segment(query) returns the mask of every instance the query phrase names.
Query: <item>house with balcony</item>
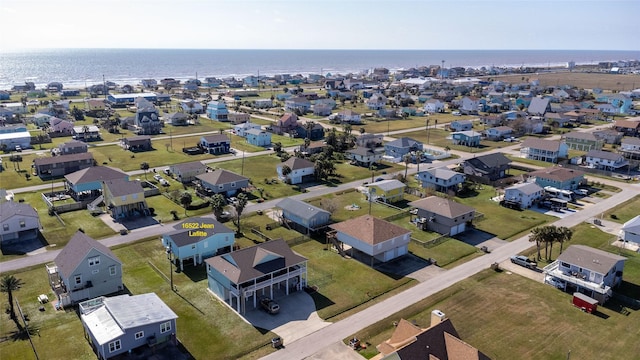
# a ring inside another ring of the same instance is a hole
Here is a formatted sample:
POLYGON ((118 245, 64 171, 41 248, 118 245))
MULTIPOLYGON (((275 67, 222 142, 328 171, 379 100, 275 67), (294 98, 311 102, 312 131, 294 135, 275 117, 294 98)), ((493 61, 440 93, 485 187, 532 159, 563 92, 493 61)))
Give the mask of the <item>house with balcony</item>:
POLYGON ((246 123, 241 123, 234 126, 234 130, 235 135, 242 137, 246 137, 246 131, 253 129, 260 130, 262 129, 261 125, 249 122, 244 122, 246 123))
POLYGON ((335 246, 339 248, 339 253, 344 254, 344 248, 342 244, 346 244, 351 246, 351 256, 353 257, 355 251, 364 254, 365 258, 368 258, 371 266, 378 262, 387 262, 404 255, 408 253, 408 246, 410 239, 411 231, 387 221, 368 215, 364 215, 328 226, 333 230, 327 233, 328 240, 335 246))
POLYGON ((151 137, 147 135, 139 135, 122 139, 121 144, 124 150, 128 150, 134 152, 140 152, 153 150, 151 142, 151 137))
POLYGON ((382 158, 384 154, 384 148, 380 147, 372 148, 359 146, 354 149, 347 150, 347 156, 353 164, 360 166, 364 166, 368 167, 374 164, 379 162, 382 158))
POLYGON ((336 115, 336 119, 338 120, 342 123, 357 124, 361 124, 361 114, 349 109, 348 109, 340 111, 336 115))
POLYGON ((292 97, 285 100, 285 110, 290 111, 296 113, 304 114, 309 111, 311 107, 311 103, 306 97, 292 97))
POLYGON ((485 133, 486 137, 490 140, 496 141, 500 141, 511 136, 512 136, 513 132, 513 128, 512 128, 508 126, 498 126, 486 130, 485 133))
POLYGON ((570 149, 581 151, 601 150, 604 144, 604 141, 599 139, 592 133, 588 132, 584 132, 572 131, 573 132, 566 133, 562 135, 562 138, 569 148, 570 149))
POLYGON ((473 125, 472 121, 468 120, 454 120, 456 121, 452 121, 449 125, 449 129, 452 131, 468 131, 473 129, 473 125))
POLYGON ((536 138, 527 138, 521 145, 520 153, 521 157, 529 159, 555 163, 557 163, 559 159, 568 157, 568 146, 564 141, 540 139, 536 138))
MULTIPOLYGON (((177 316, 154 292, 136 295, 121 295, 113 297, 99 297, 80 303, 78 311, 84 330, 85 337, 91 344, 94 351, 99 359, 122 358, 137 353, 136 349, 152 347, 153 348, 168 341, 177 346, 176 325, 177 316)), ((162 346, 154 350, 154 352, 162 352, 162 346)))
POLYGON ((103 181, 102 193, 104 198, 104 203, 112 218, 118 220, 138 216, 146 216, 150 214, 145 198, 144 190, 139 181, 129 181, 125 179, 112 179, 103 181))
POLYGON ((200 139, 199 146, 207 152, 207 153, 212 155, 225 154, 229 153, 230 149, 230 144, 231 142, 229 136, 225 134, 215 134, 211 135, 203 135, 200 139))
POLYGON ((530 179, 531 179, 542 188, 549 186, 563 190, 575 190, 585 181, 584 172, 580 170, 554 166, 554 167, 545 168, 528 173, 530 179))
POLYGON ((129 175, 118 169, 106 166, 94 166, 65 175, 65 184, 64 184, 68 194, 77 201, 89 201, 99 197, 102 193, 103 182, 116 179, 129 180, 129 175))
POLYGON ((501 153, 493 153, 491 154, 483 155, 465 160, 462 164, 464 174, 482 179, 486 183, 491 182, 503 178, 507 175, 510 168, 511 160, 501 153))
POLYGON ((72 140, 58 145, 59 154, 62 155, 74 154, 83 153, 88 153, 88 145, 81 141, 76 140, 72 140))
POLYGON ((624 134, 623 133, 612 128, 608 129, 605 129, 593 131, 592 133, 597 139, 602 141, 605 144, 620 144, 624 134))
POLYGON ((423 108, 425 112, 431 114, 444 112, 445 107, 444 103, 437 99, 430 99, 426 101, 423 108))
POLYGON ((299 125, 298 122, 298 116, 294 113, 285 113, 276 123, 276 124, 271 126, 271 131, 276 134, 280 135, 286 133, 291 133, 297 129, 299 125))
POLYGON ((543 197, 544 193, 544 189, 535 183, 531 182, 526 182, 513 185, 506 188, 503 199, 509 204, 517 204, 518 207, 522 209, 530 208, 536 201, 543 197))
POLYGON ((633 159, 640 159, 640 138, 634 137, 626 137, 621 140, 621 144, 619 150, 625 157, 633 159))
POLYGON ((207 105, 207 109, 206 111, 208 118, 217 121, 225 122, 229 120, 228 119, 229 112, 224 101, 214 101, 210 101, 207 105))
POLYGON ((204 259, 232 251, 235 240, 235 232, 223 224, 212 218, 198 217, 191 217, 173 226, 173 229, 162 235, 161 241, 171 258, 182 271, 186 262, 191 262, 195 266, 203 263, 204 259))
POLYGON ((96 125, 86 125, 82 126, 74 126, 72 133, 73 139, 86 142, 97 141, 101 141, 101 135, 99 129, 96 125))
POLYGON ((416 216, 416 225, 422 230, 429 231, 433 231, 443 235, 453 236, 464 232, 471 223, 474 217, 475 209, 471 207, 458 203, 452 200, 435 196, 431 196, 411 202, 409 205, 415 208, 414 213, 416 216))
POLYGON ((283 239, 277 239, 221 255, 205 260, 209 290, 217 297, 239 313, 243 314, 251 308, 259 308, 259 298, 265 296, 275 299, 288 295, 292 292, 300 291, 307 286, 307 259, 293 251, 283 239))
POLYGON ((207 171, 207 166, 198 160, 193 162, 189 162, 169 165, 169 172, 173 175, 175 179, 183 183, 189 183, 195 180, 198 175, 203 174, 207 171))
POLYGON ((289 184, 299 184, 308 181, 315 180, 315 164, 311 161, 293 156, 286 161, 280 163, 275 167, 279 178, 289 184), (285 167, 287 167, 289 171, 284 171, 285 167))
POLYGON ((563 253, 559 255, 556 261, 544 267, 543 271, 546 278, 551 278, 562 281, 566 284, 563 290, 570 293, 579 292, 584 294, 598 301, 602 304, 608 301, 613 294, 613 289, 621 284, 626 257, 617 255, 598 249, 593 248, 583 245, 570 245, 563 253))
POLYGON ((363 192, 368 200, 375 201, 381 201, 387 203, 391 203, 400 201, 404 199, 404 191, 406 187, 404 183, 395 179, 390 179, 388 180, 383 180, 364 185, 363 192))
POLYGON ((615 153, 607 151, 599 150, 590 150, 585 156, 585 164, 587 167, 604 170, 612 171, 616 171, 628 165, 629 165, 629 161, 620 153, 615 153))
POLYGON ((284 198, 276 204, 276 207, 281 210, 282 221, 288 221, 291 227, 302 233, 308 234, 326 227, 331 222, 330 218, 331 214, 325 210, 302 201, 291 198, 284 198))
POLYGON ((622 132, 625 136, 636 137, 640 132, 640 118, 633 118, 637 120, 616 120, 614 124, 613 129, 622 132))
POLYGON ((420 181, 423 188, 427 188, 434 189, 435 191, 447 193, 450 191, 456 192, 467 177, 465 175, 445 168, 433 168, 417 173, 416 178, 420 181))
POLYGON ((403 161, 403 157, 408 154, 423 150, 423 143, 407 137, 403 137, 390 142, 389 142, 384 145, 385 151, 385 157, 389 159, 394 162, 398 162, 403 161))
POLYGON ((50 285, 55 293, 60 307, 65 307, 84 300, 115 293, 124 290, 122 278, 122 262, 106 245, 93 239, 81 231, 77 231, 67 244, 55 258, 54 262, 46 265, 50 285))
POLYGON ((37 211, 30 205, 26 203, 7 201, 3 198, 0 204, 0 245, 18 242, 22 240, 29 240, 37 238, 41 225, 37 211))
POLYGON ((452 133, 447 139, 451 140, 453 145, 458 145, 472 147, 476 147, 480 146, 481 138, 481 133, 471 130, 467 131, 461 131, 452 133))
POLYGON ((366 102, 366 106, 371 110, 380 110, 384 109, 387 103, 387 98, 383 94, 377 93, 371 96, 366 102))

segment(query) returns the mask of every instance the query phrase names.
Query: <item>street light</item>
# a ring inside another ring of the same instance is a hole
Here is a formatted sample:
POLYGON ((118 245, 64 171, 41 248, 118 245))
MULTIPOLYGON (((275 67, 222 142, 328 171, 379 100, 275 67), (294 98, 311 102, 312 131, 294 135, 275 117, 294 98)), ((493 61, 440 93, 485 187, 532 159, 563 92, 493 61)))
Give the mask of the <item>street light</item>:
POLYGON ((171 290, 174 291, 173 278, 173 269, 172 254, 172 250, 170 246, 169 245, 166 249, 167 259, 169 260, 170 270, 170 282, 171 290))

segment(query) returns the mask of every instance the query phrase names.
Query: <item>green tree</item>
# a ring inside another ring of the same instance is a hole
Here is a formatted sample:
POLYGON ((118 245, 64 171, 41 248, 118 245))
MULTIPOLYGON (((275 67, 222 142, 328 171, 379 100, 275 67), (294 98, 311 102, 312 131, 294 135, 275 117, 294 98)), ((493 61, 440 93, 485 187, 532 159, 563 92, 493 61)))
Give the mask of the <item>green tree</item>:
POLYGON ((237 200, 233 205, 233 206, 235 210, 235 220, 234 222, 237 228, 237 233, 241 235, 241 217, 244 210, 248 202, 248 199, 246 194, 242 193, 237 196, 237 200))
POLYGON ((403 160, 405 163, 405 172, 404 177, 407 178, 408 166, 408 165, 411 160, 411 154, 408 153, 403 156, 403 160))
POLYGON ((210 201, 212 209, 212 211, 217 219, 220 220, 221 217, 225 207, 226 203, 225 197, 221 194, 216 194, 211 197, 211 201, 210 201))
POLYGON ((140 164, 140 169, 144 171, 145 181, 147 178, 146 174, 149 169, 150 168, 148 163, 146 162, 144 162, 140 164))
POLYGON ((273 144, 273 150, 278 154, 282 153, 283 147, 281 142, 277 142, 273 144))
POLYGON ((535 241, 538 248, 538 259, 540 259, 540 248, 539 244, 544 243, 545 247, 545 258, 547 261, 551 261, 551 256, 553 249, 553 243, 557 242, 561 244, 561 252, 563 243, 570 240, 573 234, 571 229, 564 227, 557 227, 553 225, 547 225, 534 228, 532 231, 532 236, 530 237, 530 241, 535 241))
POLYGON ((14 305, 13 292, 19 290, 24 284, 21 279, 16 278, 12 275, 5 275, 2 279, 0 283, 0 292, 7 293, 9 305, 9 313, 10 317, 16 324, 19 329, 21 328, 16 315, 14 305))
POLYGON ((187 192, 189 191, 185 191, 180 195, 180 199, 179 200, 182 206, 184 207, 185 211, 185 217, 187 214, 187 207, 192 203, 193 199, 191 193, 187 192))

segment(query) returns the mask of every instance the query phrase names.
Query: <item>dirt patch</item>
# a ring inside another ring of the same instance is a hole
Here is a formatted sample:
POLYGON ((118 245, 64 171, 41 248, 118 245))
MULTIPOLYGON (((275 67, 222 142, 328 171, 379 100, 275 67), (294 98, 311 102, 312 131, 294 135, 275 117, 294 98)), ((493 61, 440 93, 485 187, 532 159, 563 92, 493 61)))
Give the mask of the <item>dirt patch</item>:
POLYGON ((498 79, 510 83, 523 83, 523 78, 528 80, 538 79, 541 86, 548 86, 571 85, 581 88, 587 89, 600 88, 606 90, 631 91, 634 87, 640 85, 640 76, 636 75, 609 74, 603 73, 569 72, 557 72, 559 73, 522 74, 498 76, 492 76, 491 79, 498 79))

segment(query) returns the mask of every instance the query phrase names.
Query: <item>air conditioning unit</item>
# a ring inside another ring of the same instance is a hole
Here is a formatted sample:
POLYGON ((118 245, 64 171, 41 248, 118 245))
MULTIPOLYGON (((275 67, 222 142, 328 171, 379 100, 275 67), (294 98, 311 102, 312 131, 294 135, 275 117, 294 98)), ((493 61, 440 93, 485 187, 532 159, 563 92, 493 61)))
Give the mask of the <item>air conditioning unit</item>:
POLYGON ((247 298, 248 298, 254 295, 254 291, 247 291, 245 292, 244 293, 244 297, 247 298))

